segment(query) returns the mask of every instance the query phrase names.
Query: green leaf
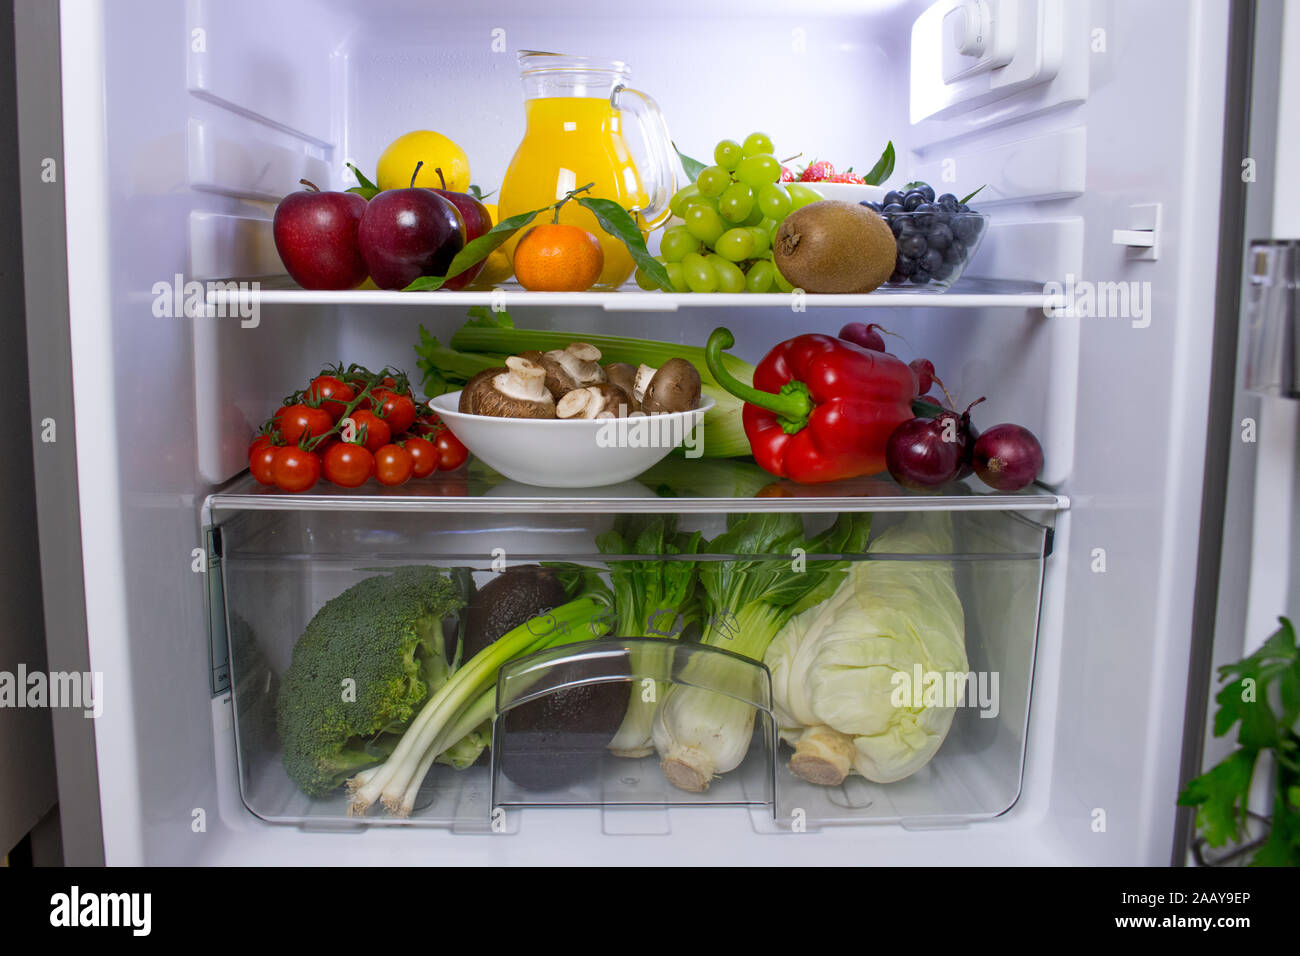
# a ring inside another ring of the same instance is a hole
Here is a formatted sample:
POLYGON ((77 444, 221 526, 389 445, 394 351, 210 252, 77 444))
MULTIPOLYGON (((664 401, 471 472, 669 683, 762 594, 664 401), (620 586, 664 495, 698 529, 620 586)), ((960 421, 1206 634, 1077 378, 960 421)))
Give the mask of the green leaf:
POLYGON ((528 225, 544 208, 503 219, 487 233, 469 242, 453 259, 445 276, 420 276, 402 291, 434 291, 442 287, 444 283, 484 259, 513 236, 518 231, 528 225))
POLYGON ((1239 749, 1205 773, 1191 780, 1178 799, 1179 806, 1200 806, 1197 816, 1197 827, 1211 846, 1218 847, 1240 837, 1240 825, 1243 820, 1256 760, 1256 754, 1239 749))
POLYGON ((895 166, 895 150, 891 139, 887 144, 879 159, 869 172, 863 176, 864 182, 871 185, 879 185, 891 175, 895 166))
POLYGON ((960 200, 958 205, 967 203, 986 187, 986 183, 960 200))
POLYGON ((483 193, 480 187, 474 184, 470 184, 467 190, 467 193, 480 202, 494 194, 496 191, 494 190, 488 193, 483 193))
POLYGON ((688 177, 691 182, 695 182, 703 169, 707 168, 707 164, 701 162, 682 153, 674 144, 674 148, 688 177))
POLYGON ((348 189, 347 192, 359 194, 368 200, 378 194, 381 190, 360 171, 356 166, 351 163, 344 164, 351 170, 358 181, 359 185, 348 189))
POLYGON ((663 265, 650 255, 646 247, 644 238, 636 222, 624 208, 614 201, 586 196, 575 196, 573 200, 593 213, 601 229, 622 241, 641 270, 655 282, 662 290, 672 292, 673 288, 667 272, 663 265))
POLYGON ((928 184, 923 181, 912 181, 905 184, 900 191, 903 192, 928 184))

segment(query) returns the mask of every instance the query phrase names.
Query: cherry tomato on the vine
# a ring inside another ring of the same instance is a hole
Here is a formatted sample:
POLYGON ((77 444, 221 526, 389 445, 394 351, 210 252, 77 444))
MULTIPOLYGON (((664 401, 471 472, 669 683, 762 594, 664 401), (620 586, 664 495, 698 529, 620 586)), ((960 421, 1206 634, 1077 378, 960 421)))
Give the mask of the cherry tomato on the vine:
POLYGON ((250 471, 255 479, 262 485, 271 485, 276 482, 271 471, 277 448, 268 436, 261 436, 250 445, 249 462, 250 471))
POLYGON ((309 397, 322 399, 320 405, 331 417, 332 421, 336 422, 342 417, 347 405, 356 397, 356 392, 336 377, 329 375, 321 375, 314 378, 308 391, 309 397))
POLYGON ((407 431, 416 420, 416 411, 414 401, 408 396, 402 395, 385 387, 374 392, 376 407, 381 413, 389 426, 393 435, 398 435, 407 431))
POLYGON ((438 470, 450 471, 458 468, 465 464, 469 455, 468 449, 448 429, 444 428, 436 434, 433 440, 439 455, 438 470))
POLYGON ((340 442, 334 445, 323 455, 323 471, 327 480, 342 487, 355 488, 365 483, 374 471, 374 457, 364 445, 340 442))
POLYGON ((439 459, 439 453, 434 444, 422 437, 413 436, 406 439, 404 446, 412 458, 412 476, 416 478, 425 478, 437 470, 439 459))
POLYGON ((302 435, 306 433, 313 437, 321 435, 331 430, 334 424, 329 412, 322 408, 314 408, 302 403, 298 403, 283 408, 279 428, 286 444, 295 446, 302 435))
POLYGON ((391 441, 392 434, 389 426, 386 421, 368 409, 356 409, 351 416, 355 430, 356 440, 360 439, 364 427, 365 433, 364 445, 373 454, 391 441))
POLYGON ((304 451, 292 445, 277 448, 272 464, 272 473, 275 483, 281 490, 292 493, 303 492, 313 487, 319 479, 321 472, 321 458, 313 452, 304 451))
POLYGON ((404 484, 412 476, 412 455, 400 445, 385 444, 374 455, 376 479, 383 485, 394 486, 404 484))

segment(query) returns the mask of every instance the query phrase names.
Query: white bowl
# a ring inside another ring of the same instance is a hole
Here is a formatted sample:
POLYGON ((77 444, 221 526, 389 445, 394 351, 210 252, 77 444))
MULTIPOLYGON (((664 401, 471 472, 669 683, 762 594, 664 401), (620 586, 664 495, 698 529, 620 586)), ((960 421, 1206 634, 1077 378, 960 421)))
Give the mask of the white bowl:
POLYGON ((705 435, 698 426, 714 401, 702 395, 699 407, 691 411, 621 419, 563 420, 511 419, 458 412, 460 391, 435 397, 429 404, 456 437, 476 456, 505 477, 528 485, 557 488, 580 488, 599 487, 632 479, 664 458, 687 438, 695 448, 705 435))
POLYGON ((809 182, 800 184, 817 190, 825 199, 855 202, 870 201, 881 202, 888 190, 882 187, 862 184, 822 182, 809 182))

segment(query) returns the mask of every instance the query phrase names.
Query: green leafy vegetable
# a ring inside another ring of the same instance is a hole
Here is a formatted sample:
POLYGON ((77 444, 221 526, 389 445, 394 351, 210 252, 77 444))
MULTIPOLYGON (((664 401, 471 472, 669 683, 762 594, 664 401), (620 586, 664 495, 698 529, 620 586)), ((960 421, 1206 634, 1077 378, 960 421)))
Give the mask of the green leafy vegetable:
MULTIPOLYGON (((944 676, 944 686, 964 687, 968 666, 964 643, 964 617, 950 561, 871 560, 855 562, 832 597, 790 619, 768 646, 763 659, 772 674, 774 700, 780 736, 796 749, 790 770, 813 783, 837 786, 851 771, 880 784, 896 781, 915 773, 931 759, 944 740, 956 711, 956 702, 944 699, 924 704, 919 687, 899 706, 894 697, 900 674, 910 681, 915 669, 944 676)), ((952 521, 945 513, 917 513, 875 538, 867 553, 933 555, 952 551, 952 521)))
POLYGON ((1192 779, 1178 799, 1179 805, 1198 807, 1196 824, 1208 844, 1216 848, 1243 838, 1251 786, 1261 754, 1271 754, 1273 767, 1272 814, 1268 839, 1253 857, 1252 866, 1300 866, 1300 735, 1296 732, 1300 715, 1300 655, 1292 622, 1283 616, 1278 630, 1254 653, 1237 662, 1220 668, 1220 680, 1228 681, 1216 696, 1215 736, 1224 736, 1237 725, 1239 748, 1204 774, 1192 779))
POLYGON ((672 284, 665 267, 648 252, 642 232, 634 219, 622 206, 611 200, 592 197, 580 196, 574 199, 578 204, 592 212, 601 228, 622 241, 643 273, 648 276, 664 291, 673 291, 672 284))
MULTIPOLYGON (((608 565, 619 635, 626 637, 676 638, 700 615, 696 599, 696 563, 687 557, 698 553, 703 535, 697 531, 689 535, 677 531, 678 516, 671 514, 631 514, 618 516, 610 530, 597 536, 596 543, 602 554, 618 555, 659 556, 650 560, 613 560, 608 565)), ((634 687, 625 718, 607 749, 618 756, 643 757, 653 752, 653 720, 657 702, 667 688, 661 683, 652 697, 634 687)), ((633 651, 632 663, 645 673, 656 674, 664 671, 668 647, 639 647, 633 651)))
MULTIPOLYGON (((865 550, 871 522, 870 513, 841 514, 830 528, 810 540, 805 539, 801 516, 790 513, 728 515, 727 531, 712 540, 702 553, 719 556, 719 560, 701 560, 699 571, 705 627, 701 642, 759 661, 773 638, 790 617, 830 596, 840 584, 848 564, 832 556, 865 550)), ((654 741, 667 779, 679 788, 695 792, 706 790, 713 776, 734 769, 744 759, 753 733, 754 709, 743 701, 684 684, 674 684, 664 696, 654 722, 654 741)))
POLYGON ((879 159, 869 172, 863 176, 864 183, 872 185, 879 185, 891 175, 895 166, 895 150, 891 139, 887 144, 879 159))

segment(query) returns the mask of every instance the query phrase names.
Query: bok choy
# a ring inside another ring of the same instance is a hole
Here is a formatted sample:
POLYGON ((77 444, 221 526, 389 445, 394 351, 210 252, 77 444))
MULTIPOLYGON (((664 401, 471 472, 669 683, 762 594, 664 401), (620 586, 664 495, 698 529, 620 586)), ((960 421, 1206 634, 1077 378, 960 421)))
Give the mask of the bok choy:
MULTIPOLYGON (((848 563, 834 556, 864 550, 872 521, 869 513, 842 514, 828 530, 808 541, 799 515, 784 512, 728 516, 728 530, 709 543, 699 566, 705 626, 702 642, 759 661, 781 627, 794 615, 830 596, 841 583, 848 563)), ((685 683, 672 685, 664 695, 654 720, 654 741, 666 778, 675 786, 695 793, 706 790, 714 776, 735 769, 743 761, 753 734, 754 708, 741 700, 685 683)))
MULTIPOLYGON (((619 635, 625 637, 675 638, 699 616, 696 593, 696 563, 688 558, 699 551, 702 538, 700 531, 689 535, 677 532, 677 516, 669 514, 620 515, 610 530, 597 536, 597 546, 605 554, 650 556, 650 560, 619 560, 608 563, 619 635)), ((665 686, 649 677, 633 688, 627 713, 608 749, 617 756, 642 757, 654 752, 652 729, 654 714, 665 686)), ((670 656, 671 647, 637 647, 633 652, 632 665, 646 674, 660 674, 670 656)))

